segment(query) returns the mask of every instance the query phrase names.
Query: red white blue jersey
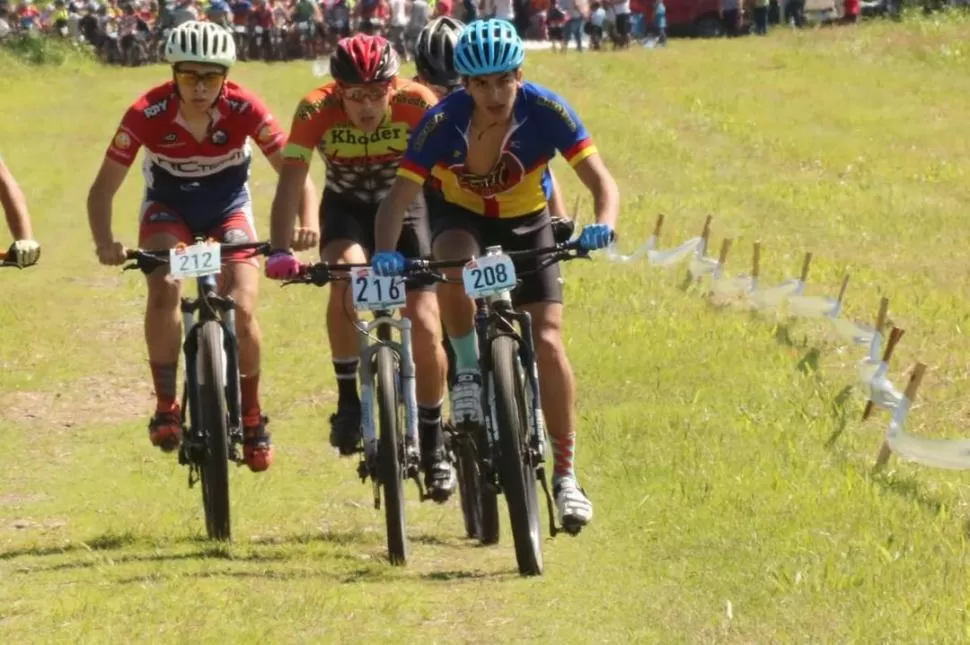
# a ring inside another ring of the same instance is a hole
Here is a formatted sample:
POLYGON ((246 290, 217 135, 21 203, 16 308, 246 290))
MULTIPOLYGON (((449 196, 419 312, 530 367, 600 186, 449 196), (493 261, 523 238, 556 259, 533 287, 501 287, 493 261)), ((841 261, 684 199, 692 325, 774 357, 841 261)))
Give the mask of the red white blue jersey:
POLYGON ((145 149, 143 169, 146 183, 146 201, 163 204, 175 212, 194 230, 206 230, 234 212, 249 209, 251 200, 248 184, 252 154, 248 139, 253 138, 266 156, 281 151, 286 141, 286 135, 268 109, 255 95, 233 83, 226 81, 221 95, 211 110, 211 122, 205 138, 200 142, 193 137, 179 113, 175 83, 169 82, 150 90, 133 104, 126 113, 106 153, 108 158, 127 167, 133 163, 140 147, 145 149))

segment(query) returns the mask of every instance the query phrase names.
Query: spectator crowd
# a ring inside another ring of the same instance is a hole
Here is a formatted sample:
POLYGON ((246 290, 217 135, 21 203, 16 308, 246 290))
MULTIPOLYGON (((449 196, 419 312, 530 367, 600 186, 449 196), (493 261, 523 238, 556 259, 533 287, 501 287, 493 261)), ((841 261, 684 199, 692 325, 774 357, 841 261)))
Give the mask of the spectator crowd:
MULTIPOLYGON (((138 65, 159 60, 161 46, 169 30, 190 19, 219 23, 234 33, 241 59, 285 60, 326 55, 340 37, 356 32, 384 34, 406 58, 420 30, 434 17, 446 14, 467 22, 481 17, 496 17, 513 23, 520 35, 534 46, 584 50, 623 49, 636 42, 654 46, 666 44, 667 30, 702 36, 766 34, 771 24, 788 23, 800 28, 806 21, 806 0, 749 0, 162 0, 57 0, 40 6, 32 0, 0 0, 0 39, 44 35, 87 43, 107 63, 138 65)), ((808 13, 821 7, 821 22, 856 22, 867 7, 874 12, 891 0, 809 0, 808 13)))

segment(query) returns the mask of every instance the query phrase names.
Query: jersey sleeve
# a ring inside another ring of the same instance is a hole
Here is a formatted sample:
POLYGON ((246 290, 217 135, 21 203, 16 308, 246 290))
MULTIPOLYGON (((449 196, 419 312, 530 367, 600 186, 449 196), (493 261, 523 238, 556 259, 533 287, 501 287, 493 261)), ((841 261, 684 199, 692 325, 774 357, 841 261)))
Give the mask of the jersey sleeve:
POLYGON ((406 151, 399 166, 397 175, 419 184, 423 184, 433 168, 443 158, 443 147, 444 133, 448 116, 438 107, 428 111, 412 131, 406 151))
POLYGON ((591 137, 576 112, 559 96, 551 92, 546 91, 538 95, 536 99, 536 109, 539 123, 541 123, 552 145, 560 152, 570 165, 574 167, 597 151, 591 137))
POLYGON ((131 107, 124 116, 106 152, 106 157, 126 167, 130 167, 134 161, 140 148, 144 143, 145 121, 143 111, 137 104, 131 107))
POLYGON ((312 94, 303 99, 299 104, 293 118, 289 135, 283 153, 285 164, 310 165, 314 150, 323 136, 326 129, 325 116, 323 105, 326 97, 312 94))
POLYGON ((286 142, 286 135, 279 123, 266 105, 254 95, 250 94, 245 98, 250 105, 250 109, 245 114, 248 124, 247 133, 256 143, 265 156, 270 156, 283 149, 286 142))

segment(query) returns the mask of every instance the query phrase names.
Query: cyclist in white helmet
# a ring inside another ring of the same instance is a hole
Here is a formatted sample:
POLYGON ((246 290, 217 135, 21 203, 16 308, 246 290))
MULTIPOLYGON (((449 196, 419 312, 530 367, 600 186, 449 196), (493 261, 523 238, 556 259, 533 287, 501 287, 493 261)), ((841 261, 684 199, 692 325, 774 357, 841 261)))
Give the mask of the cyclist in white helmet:
MULTIPOLYGON (((214 24, 190 20, 169 32, 164 53, 172 68, 173 79, 148 91, 130 106, 115 133, 88 197, 88 216, 99 262, 117 266, 125 261, 125 246, 116 239, 112 226, 112 202, 140 148, 144 148, 145 197, 140 207, 138 242, 140 248, 165 251, 181 243, 190 244, 197 233, 228 243, 256 241, 250 190, 248 186, 251 158, 250 139, 254 140, 275 170, 280 171, 286 136, 274 116, 255 94, 226 79, 237 57, 232 33, 214 24)), ((176 377, 181 337, 179 308, 180 284, 169 277, 166 267, 147 275, 148 290, 145 333, 157 404, 149 426, 150 442, 167 453, 176 449, 181 441, 182 415, 177 399, 176 377)), ((259 262, 245 253, 230 255, 219 277, 221 289, 235 298, 246 463, 253 472, 266 471, 272 460, 272 446, 259 403, 260 333, 254 314, 258 294, 259 262)), ((300 227, 294 230, 293 248, 306 249, 315 246, 319 238, 314 187, 308 178, 301 198, 300 227)))

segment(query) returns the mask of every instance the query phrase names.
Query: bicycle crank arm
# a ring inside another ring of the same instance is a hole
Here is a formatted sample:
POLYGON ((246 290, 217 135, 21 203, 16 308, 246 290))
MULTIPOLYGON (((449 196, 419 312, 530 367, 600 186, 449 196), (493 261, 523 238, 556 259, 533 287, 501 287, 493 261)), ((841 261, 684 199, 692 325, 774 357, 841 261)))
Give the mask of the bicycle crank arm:
POLYGON ((546 479, 544 468, 540 467, 536 472, 546 497, 549 520, 550 534, 552 538, 556 537, 558 533, 565 530, 561 527, 556 526, 554 507, 554 503, 546 479))

